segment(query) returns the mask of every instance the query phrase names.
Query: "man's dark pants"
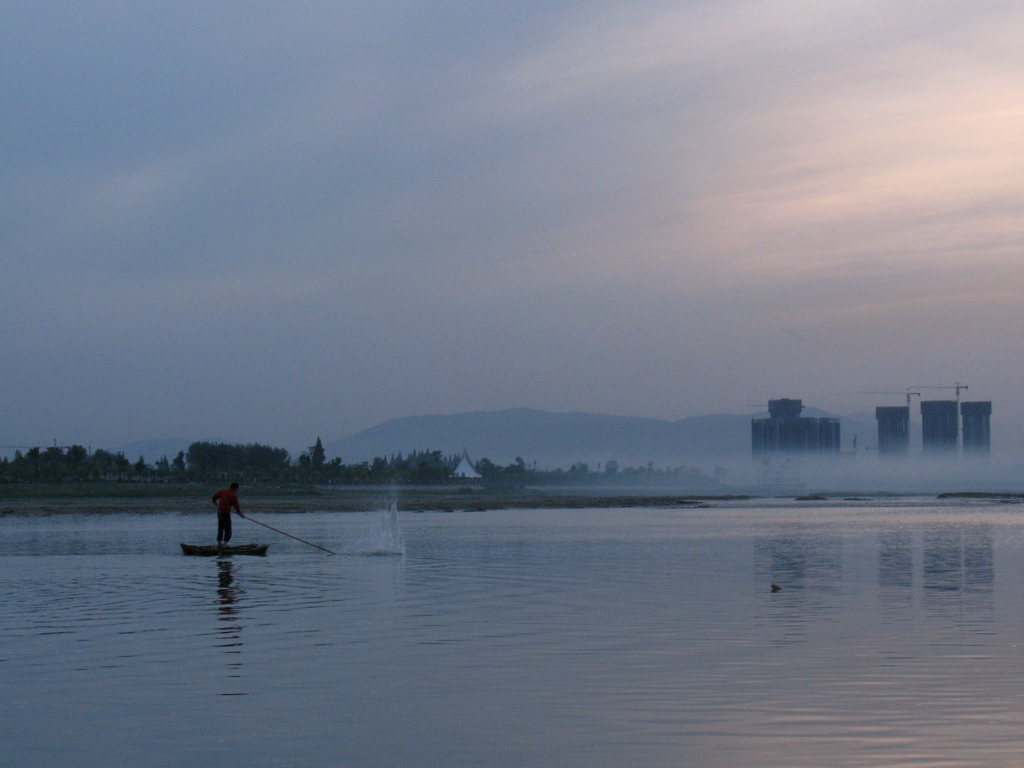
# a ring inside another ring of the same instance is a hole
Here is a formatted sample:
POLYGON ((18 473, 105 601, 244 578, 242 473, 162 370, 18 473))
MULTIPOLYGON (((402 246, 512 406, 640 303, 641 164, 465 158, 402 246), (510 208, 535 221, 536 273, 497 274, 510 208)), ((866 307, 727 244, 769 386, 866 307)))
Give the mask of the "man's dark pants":
POLYGON ((227 544, 231 537, 232 532, 231 517, 230 512, 226 513, 217 512, 218 521, 217 542, 227 544))

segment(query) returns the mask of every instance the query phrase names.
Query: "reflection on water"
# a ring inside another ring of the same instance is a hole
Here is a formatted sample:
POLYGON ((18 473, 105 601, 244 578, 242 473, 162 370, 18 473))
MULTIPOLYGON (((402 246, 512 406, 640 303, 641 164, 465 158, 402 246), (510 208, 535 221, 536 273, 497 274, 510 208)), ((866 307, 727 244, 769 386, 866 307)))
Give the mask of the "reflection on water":
POLYGON ((941 591, 991 592, 994 580, 993 556, 990 526, 945 524, 926 531, 924 543, 924 575, 925 589, 941 591))
POLYGON ((799 525, 788 525, 768 537, 758 539, 755 543, 755 557, 759 568, 766 571, 771 581, 792 589, 812 588, 818 591, 835 591, 839 589, 842 579, 842 552, 841 539, 836 531, 799 525))
MULTIPOLYGON (((416 766, 617 768, 624 765, 781 768, 872 765, 1017 766, 1024 755, 1024 617, 1024 520, 1004 512, 976 508, 874 509, 849 506, 845 509, 557 510, 441 514, 387 515, 380 539, 406 549, 397 557, 327 556, 302 545, 275 541, 267 558, 187 558, 176 548, 192 518, 131 516, 0 520, 0 678, 2 765, 105 766, 109 765, 416 766)), ((378 511, 359 516, 311 513, 280 520, 281 527, 340 552, 383 518, 378 511)))
POLYGON ((969 618, 974 626, 993 621, 995 585, 994 527, 985 523, 945 521, 923 527, 916 538, 913 533, 905 528, 881 531, 878 536, 879 558, 878 580, 880 591, 880 613, 886 621, 912 620, 915 601, 914 583, 921 585, 918 597, 925 611, 939 615, 950 613, 969 618))
MULTIPOLYGON (((991 524, 971 522, 942 522, 921 527, 917 534, 903 525, 882 527, 876 535, 878 600, 879 614, 884 621, 913 620, 916 601, 930 612, 969 612, 974 623, 991 620, 995 587, 993 528, 991 524)), ((843 570, 843 539, 838 526, 790 524, 778 527, 769 535, 757 538, 754 545, 754 569, 760 583, 772 582, 783 587, 775 602, 780 623, 787 630, 784 640, 801 639, 806 617, 820 621, 828 618, 840 603, 839 594, 852 588, 843 570)))
POLYGON ((910 531, 899 528, 882 530, 878 536, 878 565, 879 609, 880 619, 884 622, 912 621, 913 617, 914 564, 913 537, 910 531))
POLYGON ((923 555, 924 604, 927 609, 938 614, 947 614, 958 622, 975 630, 985 631, 985 626, 993 621, 995 577, 992 531, 990 525, 946 523, 929 528, 924 534, 923 555))
POLYGON ((878 575, 879 585, 884 589, 892 590, 893 597, 913 588, 913 541, 911 533, 904 530, 886 531, 879 533, 879 564, 878 575))
MULTIPOLYGON (((239 600, 244 591, 235 583, 234 564, 230 556, 216 559, 218 574, 218 586, 217 590, 218 600, 218 648, 222 648, 231 657, 227 665, 229 678, 237 679, 241 678, 242 661, 241 656, 243 643, 241 638, 243 627, 240 622, 239 609, 239 600)), ((243 693, 233 692, 222 695, 246 695, 243 693)))
POLYGON ((826 620, 836 612, 837 604, 836 599, 841 590, 843 573, 842 542, 834 528, 824 529, 820 526, 792 524, 780 527, 768 536, 755 539, 754 552, 754 570, 761 584, 772 584, 781 587, 772 604, 775 619, 783 634, 772 639, 776 643, 805 642, 808 636, 808 623, 826 620))

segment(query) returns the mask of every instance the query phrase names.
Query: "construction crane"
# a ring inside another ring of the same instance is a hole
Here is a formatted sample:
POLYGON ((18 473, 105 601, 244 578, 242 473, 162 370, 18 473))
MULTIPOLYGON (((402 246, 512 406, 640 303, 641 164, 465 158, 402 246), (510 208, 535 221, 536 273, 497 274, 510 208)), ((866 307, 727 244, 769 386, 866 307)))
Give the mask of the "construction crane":
POLYGON ((911 391, 912 387, 908 387, 905 391, 900 392, 890 391, 858 391, 858 394, 898 395, 905 395, 908 410, 911 403, 911 397, 914 396, 921 397, 921 392, 911 391))
POLYGON ((959 406, 961 390, 968 390, 968 385, 957 382, 953 385, 943 386, 935 386, 915 385, 915 388, 924 390, 931 389, 936 390, 951 389, 955 390, 956 400, 959 406))

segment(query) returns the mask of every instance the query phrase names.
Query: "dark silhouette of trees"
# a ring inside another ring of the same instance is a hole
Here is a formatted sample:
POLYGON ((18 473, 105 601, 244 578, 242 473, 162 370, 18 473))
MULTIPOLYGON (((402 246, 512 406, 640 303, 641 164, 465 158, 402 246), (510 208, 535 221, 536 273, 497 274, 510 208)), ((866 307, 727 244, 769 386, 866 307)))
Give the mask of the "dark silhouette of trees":
POLYGON ((311 467, 315 470, 319 470, 324 466, 325 460, 325 452, 320 437, 318 436, 315 444, 310 450, 310 461, 311 467))
POLYGON ((209 480, 233 478, 244 478, 250 481, 281 481, 290 479, 291 461, 287 450, 258 444, 236 445, 206 442, 195 442, 189 446, 186 456, 186 461, 190 479, 199 480, 209 480))
MULTIPOLYGON (((343 463, 340 457, 328 460, 320 437, 295 463, 285 449, 258 444, 236 444, 196 442, 170 460, 164 455, 150 466, 142 456, 132 464, 123 454, 98 449, 91 452, 80 445, 37 447, 16 451, 12 459, 0 458, 0 483, 207 482, 227 481, 339 485, 440 485, 457 481, 453 474, 461 455, 444 456, 441 451, 415 451, 407 455, 378 456, 370 462, 343 463)), ((657 468, 651 463, 638 467, 622 467, 612 458, 595 472, 584 462, 575 463, 568 469, 539 470, 518 456, 504 467, 482 457, 475 465, 484 485, 493 486, 620 484, 637 484, 703 487, 724 485, 725 472, 718 467, 711 478, 696 467, 657 468)))

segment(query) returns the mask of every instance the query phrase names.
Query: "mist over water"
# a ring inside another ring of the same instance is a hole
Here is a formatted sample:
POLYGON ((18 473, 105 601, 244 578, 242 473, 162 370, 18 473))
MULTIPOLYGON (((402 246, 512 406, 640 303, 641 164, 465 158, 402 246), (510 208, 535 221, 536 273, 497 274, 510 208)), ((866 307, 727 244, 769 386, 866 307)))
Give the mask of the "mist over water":
POLYGON ((1024 464, 1005 459, 998 461, 962 457, 938 458, 919 455, 901 458, 841 454, 837 457, 816 457, 805 455, 778 456, 766 461, 747 460, 730 464, 730 480, 733 485, 746 486, 758 492, 789 491, 857 492, 862 493, 882 492, 900 494, 963 492, 1015 493, 1024 492, 1024 464))

